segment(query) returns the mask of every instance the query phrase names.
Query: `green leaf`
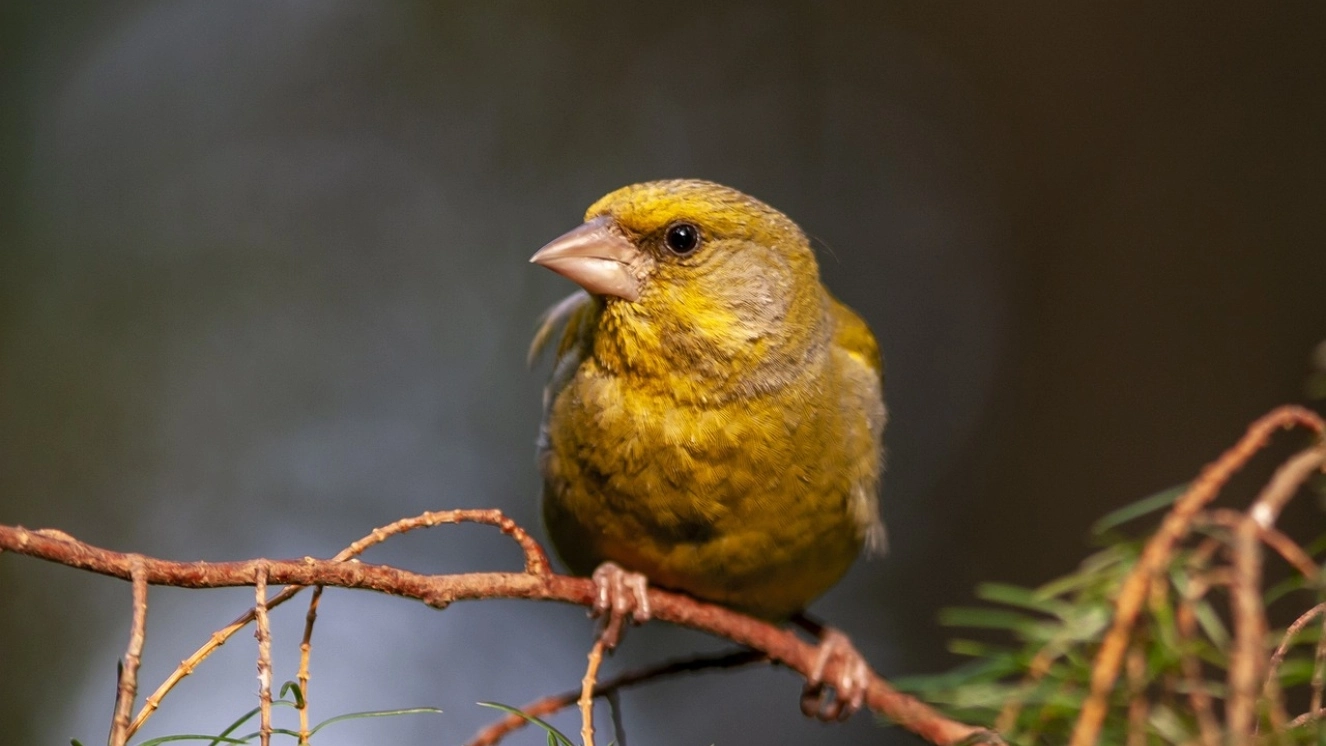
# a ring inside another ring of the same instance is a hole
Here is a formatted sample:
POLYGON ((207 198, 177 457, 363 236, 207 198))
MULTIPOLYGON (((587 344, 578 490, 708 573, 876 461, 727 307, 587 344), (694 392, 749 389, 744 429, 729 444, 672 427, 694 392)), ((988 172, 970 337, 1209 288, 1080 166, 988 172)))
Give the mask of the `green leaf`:
MULTIPOLYGON (((217 736, 212 737, 212 744, 229 743, 236 742, 228 736, 244 724, 260 713, 261 707, 250 710, 233 722, 217 736)), ((294 703, 284 700, 276 700, 271 703, 275 707, 294 707, 294 703)), ((149 746, 148 742, 138 746, 149 746)))
POLYGON ((952 626, 1015 630, 1024 628, 1035 623, 1036 620, 1021 613, 1004 610, 989 609, 974 607, 955 607, 941 610, 939 617, 940 623, 946 626, 952 626))
POLYGON ((339 722, 350 720, 416 714, 442 714, 442 709, 431 707, 420 707, 391 710, 367 711, 345 714, 326 719, 309 730, 310 736, 318 732, 327 726, 339 722))
MULTIPOLYGON (((299 738, 299 733, 293 730, 281 728, 271 728, 271 735, 283 735, 295 738, 299 738)), ((259 739, 261 734, 257 730, 242 737, 243 742, 246 743, 259 739)))
POLYGON ((1067 619, 1061 628, 1058 636, 1062 641, 1084 643, 1098 641, 1111 621, 1112 608, 1102 603, 1080 606, 1071 617, 1067 619))
POLYGON ((1009 584, 995 583, 983 583, 977 586, 976 595, 984 600, 1029 609, 1062 618, 1072 610, 1072 605, 1054 600, 1050 595, 1043 592, 1009 584))
POLYGON ((1006 647, 983 642, 959 638, 955 638, 949 641, 948 648, 950 652, 958 655, 993 661, 1002 661, 1014 658, 1017 652, 1006 647))
POLYGON ((279 697, 284 698, 286 694, 292 692, 294 696, 294 703, 297 708, 303 708, 305 705, 302 690, 299 684, 294 681, 286 681, 279 690, 279 697))
POLYGON ((1091 534, 1098 537, 1120 525, 1134 519, 1172 505, 1190 487, 1189 483, 1185 483, 1167 489, 1114 511, 1103 517, 1093 524, 1090 530, 1091 534))
POLYGON ((1269 605, 1296 591, 1303 590, 1309 587, 1306 579, 1299 575, 1294 575, 1283 580, 1273 585, 1265 592, 1263 604, 1269 605))
POLYGON ((232 744, 245 744, 246 740, 230 737, 193 734, 187 734, 183 735, 172 735, 159 737, 142 742, 137 746, 156 746, 159 744, 177 741, 207 741, 213 744, 227 743, 232 744))
POLYGON ((1148 724, 1168 743, 1190 743, 1196 740, 1197 733, 1171 708, 1163 704, 1158 703, 1151 706, 1148 716, 1148 724))
MULTIPOLYGON (((226 742, 233 742, 233 740, 226 738, 232 733, 255 716, 259 714, 261 708, 253 708, 233 722, 216 737, 212 742, 213 745, 226 742)), ((148 744, 140 744, 140 746, 151 746, 148 744)))
POLYGON ((572 741, 553 726, 540 718, 530 715, 514 707, 496 702, 477 702, 478 705, 495 709, 517 716, 545 730, 548 734, 550 746, 577 746, 572 741))
POLYGON ((1199 626, 1215 646, 1222 651, 1227 650, 1230 643, 1230 634, 1219 615, 1208 601, 1204 599, 1194 604, 1194 610, 1199 626))

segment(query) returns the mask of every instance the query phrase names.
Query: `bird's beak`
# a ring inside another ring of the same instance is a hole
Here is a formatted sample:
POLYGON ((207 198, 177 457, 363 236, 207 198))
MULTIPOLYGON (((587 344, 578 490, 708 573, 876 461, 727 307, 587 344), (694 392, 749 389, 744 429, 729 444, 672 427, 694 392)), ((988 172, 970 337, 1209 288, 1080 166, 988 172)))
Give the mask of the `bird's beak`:
POLYGON ((616 230, 610 216, 602 216, 589 221, 548 243, 533 255, 530 260, 570 279, 592 294, 615 296, 632 302, 640 296, 640 282, 635 272, 645 255, 616 230))

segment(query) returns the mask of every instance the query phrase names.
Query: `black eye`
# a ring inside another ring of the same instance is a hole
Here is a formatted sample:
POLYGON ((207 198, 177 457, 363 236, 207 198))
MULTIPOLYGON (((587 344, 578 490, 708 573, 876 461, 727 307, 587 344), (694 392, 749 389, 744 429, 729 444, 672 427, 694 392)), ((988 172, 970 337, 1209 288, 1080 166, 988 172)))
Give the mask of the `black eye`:
POLYGON ((680 255, 684 255, 694 251, 700 242, 700 233, 698 228, 692 224, 683 222, 674 224, 668 227, 665 234, 665 241, 668 248, 673 252, 680 255))

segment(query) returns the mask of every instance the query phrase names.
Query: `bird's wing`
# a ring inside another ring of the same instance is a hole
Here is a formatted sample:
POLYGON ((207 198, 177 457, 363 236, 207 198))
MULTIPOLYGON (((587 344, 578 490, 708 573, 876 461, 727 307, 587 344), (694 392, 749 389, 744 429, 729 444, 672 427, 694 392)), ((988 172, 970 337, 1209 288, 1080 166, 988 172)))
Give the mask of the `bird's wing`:
POLYGON ((559 328, 565 327, 568 332, 559 343, 557 354, 559 358, 565 353, 567 337, 575 337, 577 316, 586 306, 591 304, 592 298, 586 291, 578 290, 547 309, 540 317, 536 331, 527 353, 527 364, 532 367, 559 328))
POLYGON ((886 543, 886 534, 879 510, 878 485, 883 466, 882 435, 887 416, 883 400, 884 365, 877 341, 866 323, 849 308, 836 300, 831 299, 831 314, 835 323, 834 347, 847 353, 849 361, 845 375, 849 390, 857 394, 852 406, 867 416, 869 439, 857 457, 862 465, 858 482, 853 486, 851 503, 855 520, 865 538, 865 548, 868 553, 883 553, 886 543))
POLYGON ((548 309, 541 318, 528 353, 528 362, 532 365, 561 327, 562 333, 556 349, 554 368, 543 393, 543 416, 537 443, 538 458, 541 470, 549 447, 548 423, 553 404, 557 396, 574 375, 590 346, 594 317, 601 305, 585 291, 577 291, 548 309))
POLYGON ((867 324, 853 311, 836 299, 831 299, 831 310, 836 330, 834 340, 834 345, 849 352, 853 358, 866 365, 878 375, 882 383, 884 376, 884 365, 877 341, 867 324))

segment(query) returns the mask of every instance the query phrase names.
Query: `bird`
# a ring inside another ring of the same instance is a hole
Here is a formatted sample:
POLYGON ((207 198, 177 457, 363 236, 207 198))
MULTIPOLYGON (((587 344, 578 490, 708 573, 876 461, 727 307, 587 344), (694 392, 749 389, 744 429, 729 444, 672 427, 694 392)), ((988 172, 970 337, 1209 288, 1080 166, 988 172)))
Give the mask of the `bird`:
POLYGON ((882 550, 885 534, 877 506, 886 419, 883 358, 869 325, 825 289, 807 234, 785 214, 736 189, 700 179, 671 179, 629 185, 607 194, 588 208, 583 224, 546 244, 529 260, 578 283, 580 289, 544 313, 530 347, 531 362, 546 348, 556 348, 537 443, 544 523, 558 555, 575 574, 592 576, 597 592, 593 613, 604 616, 607 647, 616 646, 625 617, 638 624, 649 617, 647 586, 661 586, 773 622, 795 621, 820 637, 819 656, 802 696, 803 711, 824 719, 846 718, 863 704, 869 669, 844 634, 806 618, 805 608, 841 578, 860 554, 882 550), (835 657, 843 674, 826 683, 823 673, 835 657))

